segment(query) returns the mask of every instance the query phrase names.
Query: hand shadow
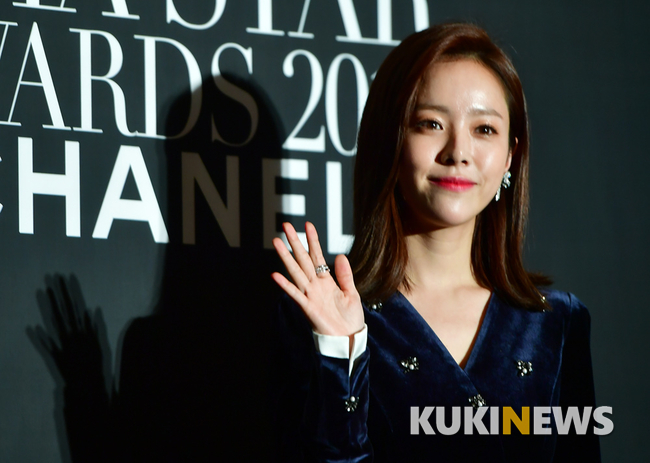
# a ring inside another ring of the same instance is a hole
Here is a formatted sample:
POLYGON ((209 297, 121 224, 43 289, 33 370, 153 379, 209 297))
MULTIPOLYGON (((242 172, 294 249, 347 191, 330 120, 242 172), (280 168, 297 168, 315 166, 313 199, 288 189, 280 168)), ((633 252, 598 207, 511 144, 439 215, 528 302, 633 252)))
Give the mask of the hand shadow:
POLYGON ((106 329, 101 309, 90 310, 85 303, 78 279, 73 274, 67 279, 61 275, 45 276, 45 290, 38 290, 36 296, 43 323, 34 327, 27 327, 26 334, 42 357, 56 384, 55 397, 55 420, 63 461, 102 461, 102 455, 106 455, 111 433, 111 416, 109 391, 112 383, 111 358, 106 329))

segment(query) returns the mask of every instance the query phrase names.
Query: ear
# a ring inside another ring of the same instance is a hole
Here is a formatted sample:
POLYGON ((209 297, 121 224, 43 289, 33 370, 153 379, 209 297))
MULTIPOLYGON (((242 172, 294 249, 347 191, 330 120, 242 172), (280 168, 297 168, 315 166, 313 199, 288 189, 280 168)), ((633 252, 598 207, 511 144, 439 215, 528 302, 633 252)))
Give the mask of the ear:
POLYGON ((504 170, 508 171, 511 165, 512 159, 512 154, 516 149, 518 144, 518 140, 519 139, 515 138, 514 143, 514 145, 509 149, 508 156, 506 160, 506 169, 504 170))

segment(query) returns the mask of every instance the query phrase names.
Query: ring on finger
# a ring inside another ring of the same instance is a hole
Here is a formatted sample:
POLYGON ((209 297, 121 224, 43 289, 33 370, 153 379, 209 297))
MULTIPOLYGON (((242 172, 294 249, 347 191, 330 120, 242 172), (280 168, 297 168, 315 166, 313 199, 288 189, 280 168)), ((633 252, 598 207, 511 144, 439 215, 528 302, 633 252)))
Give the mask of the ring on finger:
POLYGON ((321 265, 319 265, 315 267, 315 271, 317 276, 321 276, 321 274, 329 273, 330 272, 330 268, 325 264, 321 265))

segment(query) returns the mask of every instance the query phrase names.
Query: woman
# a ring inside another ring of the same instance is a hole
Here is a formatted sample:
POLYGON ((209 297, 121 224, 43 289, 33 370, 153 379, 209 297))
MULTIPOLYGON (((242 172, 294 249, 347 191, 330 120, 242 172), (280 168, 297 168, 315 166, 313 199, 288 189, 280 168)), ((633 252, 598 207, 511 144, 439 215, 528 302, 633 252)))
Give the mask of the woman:
POLYGON ((557 435, 547 408, 545 429, 530 436, 506 429, 507 406, 521 418, 526 413, 522 407, 594 406, 594 397, 589 344, 589 313, 572 294, 538 289, 550 280, 524 271, 521 256, 528 202, 529 133, 525 102, 520 81, 510 61, 482 29, 470 24, 445 24, 414 34, 403 41, 384 61, 372 85, 359 131, 354 190, 355 241, 349 257, 337 256, 334 268, 338 286, 326 266, 313 224, 306 224, 309 253, 302 247, 291 224, 283 226, 294 256, 278 238, 273 243, 294 283, 277 272, 272 277, 296 304, 282 303, 281 332, 286 368, 281 374, 288 388, 277 392, 284 427, 298 432, 296 439, 284 437, 283 446, 296 460, 341 461, 600 461, 598 443, 591 422, 586 435, 557 435), (454 413, 462 412, 463 427, 455 427, 454 413), (313 332, 314 342, 309 346, 305 317, 313 332), (298 309, 307 317, 293 316, 298 309))

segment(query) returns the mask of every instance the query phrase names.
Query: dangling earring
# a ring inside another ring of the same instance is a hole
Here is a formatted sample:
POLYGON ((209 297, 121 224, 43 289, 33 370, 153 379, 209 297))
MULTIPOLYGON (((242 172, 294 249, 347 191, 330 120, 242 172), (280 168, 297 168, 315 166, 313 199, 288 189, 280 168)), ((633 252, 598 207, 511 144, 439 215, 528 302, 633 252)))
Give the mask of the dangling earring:
POLYGON ((495 196, 495 201, 499 201, 501 192, 501 187, 505 188, 504 189, 508 188, 511 184, 510 177, 511 179, 511 174, 508 170, 504 175, 495 196))

